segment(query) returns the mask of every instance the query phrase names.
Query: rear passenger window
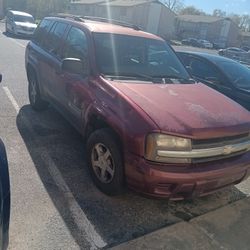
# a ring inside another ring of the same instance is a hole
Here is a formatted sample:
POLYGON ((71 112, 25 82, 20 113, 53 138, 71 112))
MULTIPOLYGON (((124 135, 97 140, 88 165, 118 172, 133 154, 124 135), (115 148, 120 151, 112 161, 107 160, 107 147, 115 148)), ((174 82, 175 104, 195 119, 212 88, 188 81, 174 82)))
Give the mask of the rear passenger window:
POLYGON ((34 42, 39 45, 41 45, 44 39, 47 35, 53 23, 53 21, 44 19, 45 20, 42 20, 35 32, 33 38, 33 42, 34 42))
POLYGON ((87 39, 87 38, 84 32, 81 30, 77 28, 73 27, 70 31, 66 40, 66 44, 63 53, 63 58, 77 58, 83 60, 83 59, 86 60, 88 52, 87 39))
POLYGON ((66 29, 68 25, 65 23, 61 23, 59 22, 55 24, 52 30, 49 34, 46 40, 45 39, 44 48, 46 49, 50 52, 56 55, 60 54, 59 53, 59 49, 61 44, 62 38, 66 29))

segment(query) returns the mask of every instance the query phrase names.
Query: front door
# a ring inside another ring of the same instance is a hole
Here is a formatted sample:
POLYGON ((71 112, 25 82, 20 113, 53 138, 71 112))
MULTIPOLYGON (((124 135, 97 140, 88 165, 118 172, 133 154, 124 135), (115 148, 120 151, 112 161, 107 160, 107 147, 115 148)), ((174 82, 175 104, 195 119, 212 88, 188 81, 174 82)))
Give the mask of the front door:
POLYGON ((61 72, 60 74, 56 74, 55 89, 58 90, 54 93, 57 95, 56 98, 60 103, 67 113, 68 118, 70 119, 74 126, 80 129, 82 122, 82 115, 86 107, 86 103, 89 99, 89 93, 88 89, 89 83, 89 77, 84 70, 84 69, 89 67, 88 44, 87 37, 83 30, 76 27, 72 27, 69 31, 65 41, 65 44, 62 50, 61 58, 75 58, 80 59, 83 63, 83 70, 82 74, 74 74, 66 72, 61 72))

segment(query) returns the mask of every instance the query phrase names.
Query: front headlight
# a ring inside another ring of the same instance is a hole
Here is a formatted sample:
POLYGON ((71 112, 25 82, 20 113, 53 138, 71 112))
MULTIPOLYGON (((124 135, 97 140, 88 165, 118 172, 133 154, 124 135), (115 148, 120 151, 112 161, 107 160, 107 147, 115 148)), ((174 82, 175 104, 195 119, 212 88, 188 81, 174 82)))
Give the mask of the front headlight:
POLYGON ((145 154, 146 159, 151 161, 169 163, 191 163, 191 159, 187 158, 177 158, 173 156, 170 155, 172 151, 174 156, 174 152, 179 151, 183 151, 187 152, 192 150, 192 147, 191 140, 189 139, 173 136, 156 133, 152 133, 154 134, 149 134, 146 139, 146 143, 145 154))

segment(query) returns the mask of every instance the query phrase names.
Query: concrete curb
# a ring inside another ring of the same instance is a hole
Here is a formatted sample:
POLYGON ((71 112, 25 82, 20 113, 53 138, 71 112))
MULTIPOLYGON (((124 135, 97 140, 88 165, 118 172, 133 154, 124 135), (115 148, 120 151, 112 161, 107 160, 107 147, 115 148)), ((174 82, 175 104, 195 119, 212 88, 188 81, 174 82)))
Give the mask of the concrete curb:
POLYGON ((127 242, 112 248, 114 250, 132 250, 148 249, 185 250, 198 250, 202 249, 206 250, 225 249, 234 250, 232 249, 250 250, 250 196, 226 206, 193 219, 188 222, 181 222, 146 235, 137 239, 127 242))

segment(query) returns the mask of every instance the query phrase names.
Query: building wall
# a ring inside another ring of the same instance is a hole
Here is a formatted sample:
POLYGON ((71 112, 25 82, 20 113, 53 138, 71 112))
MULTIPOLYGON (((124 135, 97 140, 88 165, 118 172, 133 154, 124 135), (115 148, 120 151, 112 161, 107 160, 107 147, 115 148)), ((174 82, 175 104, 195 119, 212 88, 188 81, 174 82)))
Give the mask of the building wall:
POLYGON ((208 34, 207 39, 213 42, 218 43, 222 45, 222 47, 237 46, 238 46, 239 42, 239 29, 232 21, 228 20, 221 20, 211 24, 209 30, 208 34))
POLYGON ((200 23, 192 22, 188 22, 176 19, 176 34, 179 39, 183 39, 192 37, 193 38, 199 38, 200 34, 200 23))
POLYGON ((227 46, 240 46, 240 31, 236 24, 235 25, 232 21, 231 24, 228 36, 228 41, 227 46))
POLYGON ((70 9, 70 13, 78 15, 89 15, 93 16, 109 18, 113 19, 127 22, 136 25, 144 30, 157 34, 167 39, 172 39, 175 34, 174 24, 175 20, 175 14, 167 8, 161 4, 152 2, 142 4, 133 6, 121 7, 123 6, 113 6, 107 7, 107 5, 99 4, 94 4, 90 5, 84 4, 72 4, 70 9))
POLYGON ((147 28, 148 16, 148 14, 150 10, 150 4, 148 3, 149 4, 144 4, 135 6, 131 9, 133 9, 132 14, 133 12, 132 17, 133 23, 144 30, 148 29, 147 28))
POLYGON ((236 24, 234 24, 231 20, 223 19, 215 22, 207 23, 189 22, 176 19, 176 33, 179 39, 183 39, 192 37, 194 38, 201 39, 205 39, 211 41, 211 42, 220 44, 222 47, 233 46, 238 46, 240 40, 239 37, 239 29, 236 24))
POLYGON ((70 5, 70 10, 68 11, 72 14, 76 15, 89 16, 93 16, 95 14, 96 6, 98 5, 94 4, 85 4, 75 3, 70 5))
POLYGON ((221 46, 224 47, 225 45, 224 46, 225 41, 227 38, 224 39, 220 37, 222 26, 222 21, 216 21, 218 22, 211 23, 209 26, 207 36, 207 40, 212 41, 210 42, 222 44, 221 46))
POLYGON ((4 13, 3 4, 3 0, 0 0, 0 19, 4 17, 4 13))
POLYGON ((167 40, 171 40, 171 39, 175 38, 175 19, 176 17, 174 13, 170 10, 168 8, 162 7, 160 20, 158 30, 158 34, 163 37, 163 38, 167 40))
POLYGON ((241 34, 241 39, 240 37, 241 41, 241 46, 250 46, 250 34, 249 33, 247 34, 243 34, 245 33, 241 34))

